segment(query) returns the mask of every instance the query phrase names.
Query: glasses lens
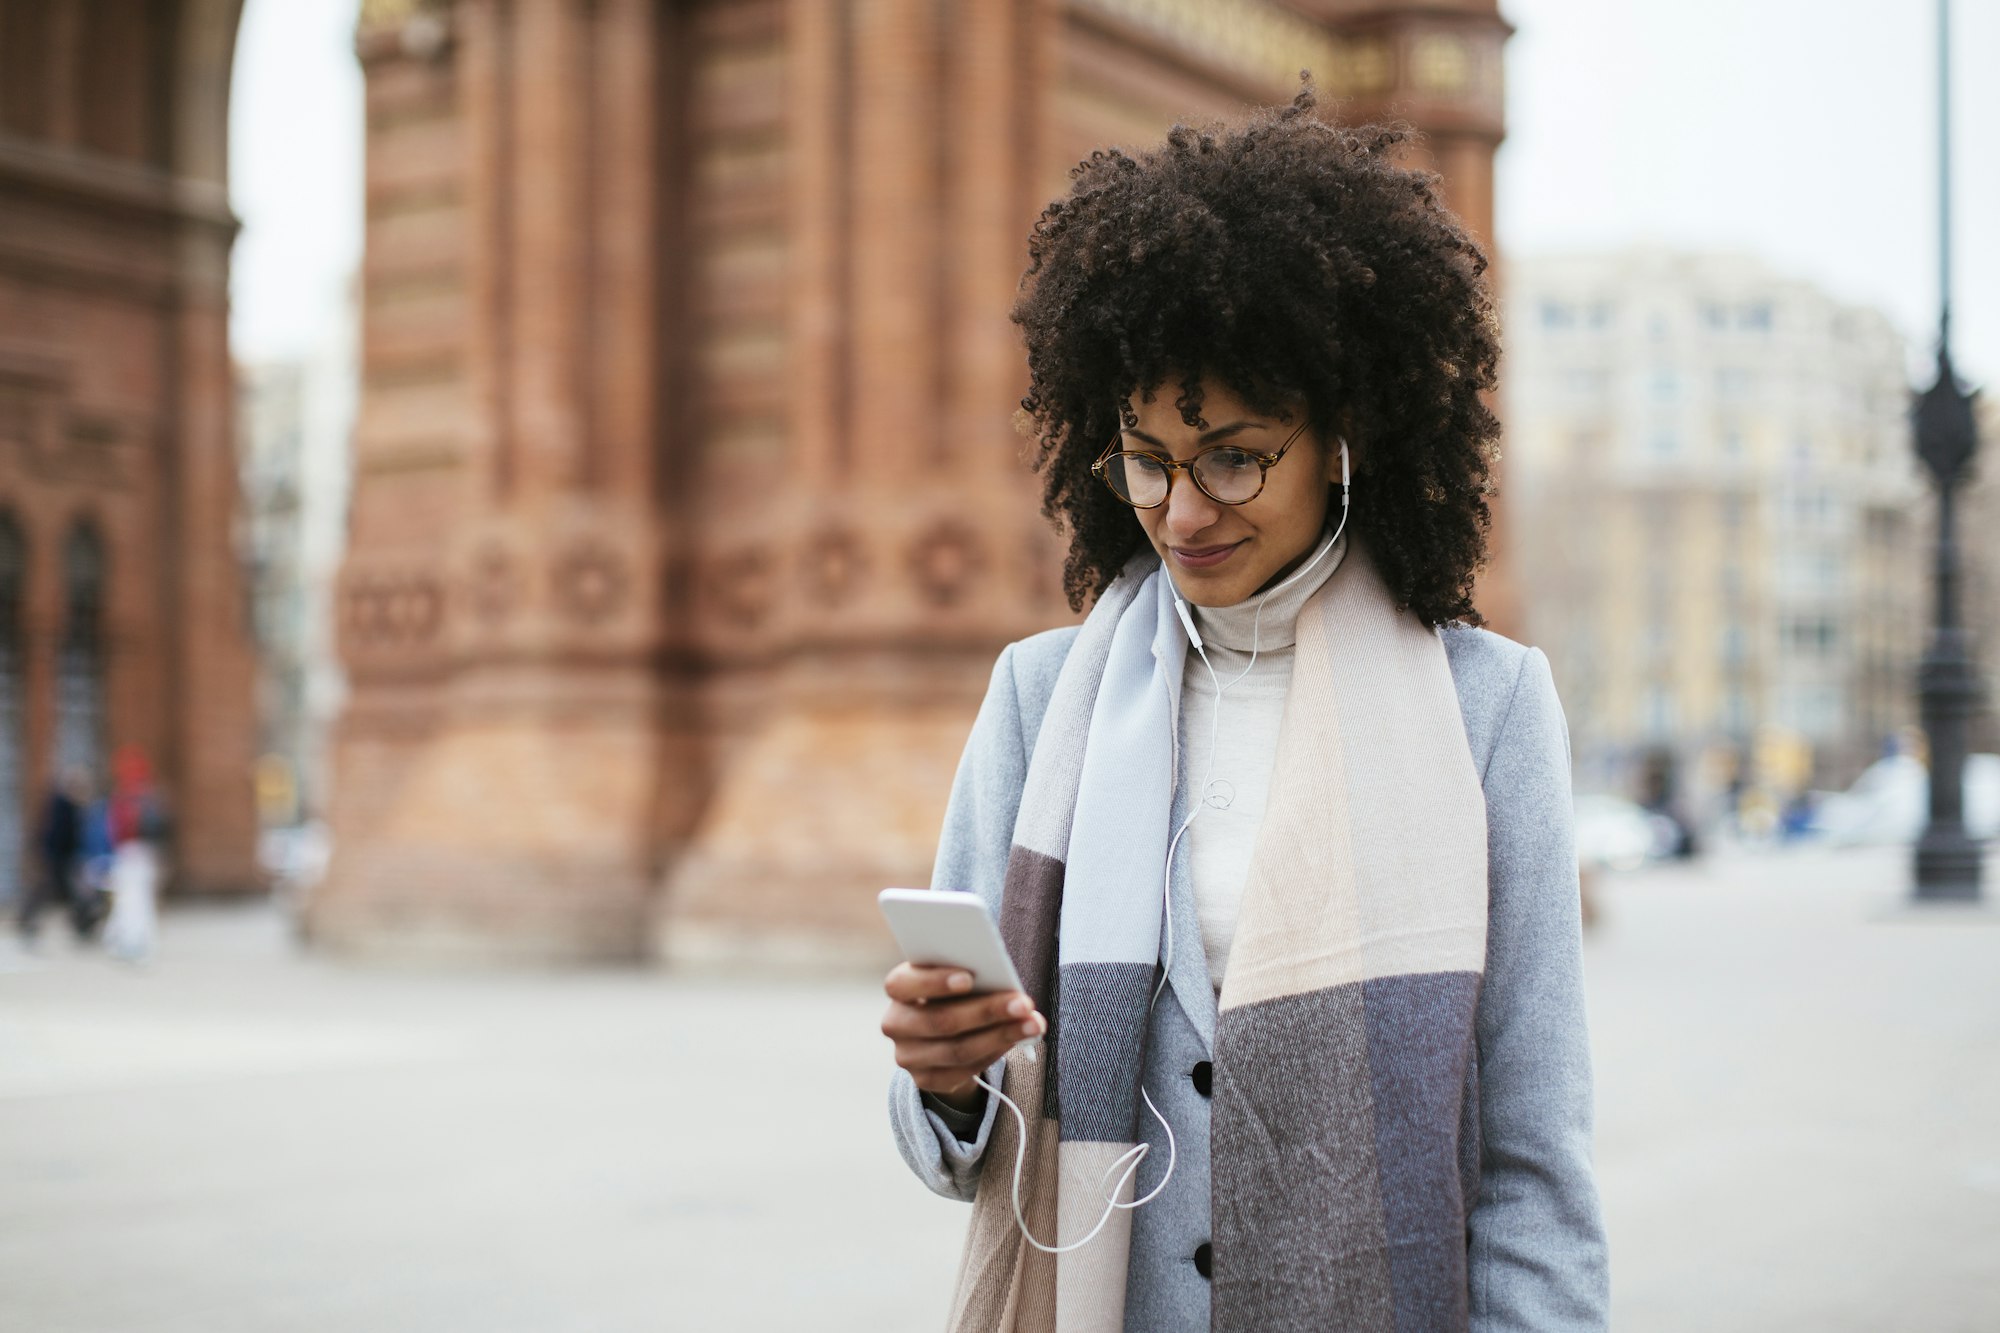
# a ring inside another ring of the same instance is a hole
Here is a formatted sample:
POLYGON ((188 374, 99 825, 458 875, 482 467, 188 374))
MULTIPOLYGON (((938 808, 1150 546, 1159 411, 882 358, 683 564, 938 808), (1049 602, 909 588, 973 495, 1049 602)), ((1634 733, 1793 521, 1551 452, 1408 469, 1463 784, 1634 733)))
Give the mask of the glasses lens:
POLYGON ((1128 503, 1140 507, 1153 507, 1165 499, 1169 487, 1167 470, 1156 460, 1140 454, 1116 453, 1109 458, 1105 471, 1106 479, 1116 494, 1128 503))
POLYGON ((1246 451, 1232 448, 1218 448, 1204 453, 1196 461, 1195 472, 1202 489, 1215 499, 1224 503, 1243 503, 1255 497, 1261 489, 1262 470, 1256 458, 1246 451))

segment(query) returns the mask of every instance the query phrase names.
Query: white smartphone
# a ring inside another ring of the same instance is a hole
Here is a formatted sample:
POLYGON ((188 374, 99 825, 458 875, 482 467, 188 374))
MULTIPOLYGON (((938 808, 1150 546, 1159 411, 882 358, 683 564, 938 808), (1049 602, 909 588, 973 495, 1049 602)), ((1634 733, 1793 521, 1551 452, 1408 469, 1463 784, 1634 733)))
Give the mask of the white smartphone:
POLYGON ((907 960, 918 965, 944 965, 960 967, 972 975, 973 985, 969 994, 1024 989, 995 922, 978 896, 963 892, 887 888, 878 895, 878 905, 907 960))

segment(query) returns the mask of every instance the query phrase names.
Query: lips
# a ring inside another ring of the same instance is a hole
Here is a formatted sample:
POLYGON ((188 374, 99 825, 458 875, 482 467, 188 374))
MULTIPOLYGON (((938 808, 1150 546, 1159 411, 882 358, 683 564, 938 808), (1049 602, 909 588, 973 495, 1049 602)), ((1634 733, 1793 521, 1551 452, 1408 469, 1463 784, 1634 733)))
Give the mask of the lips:
POLYGON ((1215 567, 1230 558, 1244 542, 1239 542, 1200 548, 1169 548, 1177 563, 1183 567, 1191 569, 1202 569, 1215 567))

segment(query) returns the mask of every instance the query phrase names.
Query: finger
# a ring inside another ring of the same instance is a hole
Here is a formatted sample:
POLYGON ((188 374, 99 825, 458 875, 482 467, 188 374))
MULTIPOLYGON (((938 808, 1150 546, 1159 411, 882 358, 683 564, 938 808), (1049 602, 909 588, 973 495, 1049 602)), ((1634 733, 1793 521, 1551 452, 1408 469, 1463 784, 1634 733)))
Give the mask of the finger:
POLYGON ((954 1039, 993 1027, 997 1024, 1023 1021, 1004 1013, 992 1014, 985 997, 973 999, 904 1002, 891 1001, 880 1024, 883 1035, 897 1042, 954 1039))
POLYGON ((1032 1000, 1020 991, 1009 991, 977 996, 914 1002, 892 1002, 882 1022, 882 1032, 891 1039, 914 1038, 947 1038, 1003 1023, 1020 1023, 1037 1017, 1032 1000))
POLYGON ((1019 992, 1011 991, 960 999, 932 1001, 914 1010, 913 1036, 946 1038, 1001 1024, 1026 1022, 1036 1016, 1031 998, 1019 992))
POLYGON ((943 1039, 906 1039, 896 1041, 896 1059, 898 1064, 914 1073, 920 1070, 982 1069, 1003 1056, 1019 1041, 1043 1034, 1046 1023, 1038 1016, 1024 1022, 1001 1024, 943 1039))
POLYGON ((925 965, 902 962, 892 969, 885 979, 885 990, 891 998, 908 1002, 938 998, 962 996, 970 992, 972 984, 971 974, 963 968, 940 965, 925 965))

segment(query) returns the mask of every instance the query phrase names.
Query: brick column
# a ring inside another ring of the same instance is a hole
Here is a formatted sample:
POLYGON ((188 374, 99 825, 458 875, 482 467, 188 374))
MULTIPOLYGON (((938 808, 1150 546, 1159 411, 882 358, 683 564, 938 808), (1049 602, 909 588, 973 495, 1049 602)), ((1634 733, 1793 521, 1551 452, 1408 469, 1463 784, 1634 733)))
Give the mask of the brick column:
MULTIPOLYGON (((751 957, 848 957, 882 947, 873 893, 888 884, 927 884, 938 824, 968 723, 999 645, 1062 619, 1051 560, 1011 422, 1024 371, 1008 312, 1038 200, 1031 189, 1040 85, 1043 6, 924 0, 792 0, 783 11, 786 283, 782 291, 784 437, 767 469, 741 465, 733 380, 704 379, 715 404, 702 445, 710 513, 692 566, 694 646, 709 667, 702 699, 713 738, 712 792, 664 878, 657 947, 674 964, 751 957)), ((745 272, 750 258, 736 233, 695 237, 696 265, 745 272)), ((751 321, 732 301, 698 338, 733 346, 751 321)), ((743 59, 733 40, 695 52, 697 63, 743 59)), ((733 163, 724 138, 696 150, 733 163)))
POLYGON ((350 587, 365 592, 373 565, 392 562, 372 585, 385 609, 403 594, 414 633, 347 637, 355 687, 344 739, 336 862, 310 918, 316 939, 373 953, 455 954, 500 960, 635 958, 657 869, 659 528, 653 476, 657 442, 659 99, 672 93, 655 71, 664 50, 657 6, 638 0, 462 0, 448 10, 398 15, 362 34, 372 98, 428 106, 432 127, 390 114, 371 135, 371 195, 442 200, 421 230, 395 207, 377 207, 370 219, 369 293, 396 291, 402 268, 430 274, 442 301, 435 321, 388 303, 364 331, 369 360, 436 357, 436 437, 410 470, 371 464, 419 410, 393 373, 365 387, 350 587))
POLYGON ((228 262, 235 227, 226 203, 226 99, 240 0, 193 0, 183 7, 175 32, 173 137, 168 146, 184 203, 171 238, 177 279, 168 317, 169 488, 164 508, 170 545, 163 563, 177 574, 169 599, 166 743, 156 759, 175 802, 175 889, 200 893, 250 892, 261 888, 251 771, 256 749, 254 699, 255 661, 234 537, 239 485, 234 446, 235 388, 228 348, 228 262))

